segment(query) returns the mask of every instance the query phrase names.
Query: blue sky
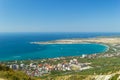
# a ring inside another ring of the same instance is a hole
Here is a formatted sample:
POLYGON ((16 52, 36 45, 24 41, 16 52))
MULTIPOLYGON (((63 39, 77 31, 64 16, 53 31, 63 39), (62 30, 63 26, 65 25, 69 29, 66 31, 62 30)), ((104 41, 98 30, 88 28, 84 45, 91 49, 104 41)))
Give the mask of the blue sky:
POLYGON ((120 32, 120 0, 0 0, 0 32, 120 32))

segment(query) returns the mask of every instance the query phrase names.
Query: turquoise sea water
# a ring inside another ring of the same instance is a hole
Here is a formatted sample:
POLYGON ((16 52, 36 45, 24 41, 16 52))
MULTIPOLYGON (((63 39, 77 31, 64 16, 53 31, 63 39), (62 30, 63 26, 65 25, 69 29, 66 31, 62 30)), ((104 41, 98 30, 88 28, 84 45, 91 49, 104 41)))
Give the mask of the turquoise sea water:
MULTIPOLYGON (((0 36, 0 61, 13 60, 21 60, 34 59, 49 58, 69 56, 76 56, 84 54, 91 54, 105 52, 107 49, 107 47, 102 45, 96 44, 56 44, 42 45, 30 44, 30 42, 37 41, 47 41, 60 39, 83 38, 89 38, 101 36, 109 36, 113 35, 113 33, 1 33, 0 36)), ((115 36, 120 34, 116 33, 118 34, 114 33, 115 36)))
MULTIPOLYGON (((107 49, 107 47, 103 45, 97 44, 49 44, 47 45, 39 45, 38 49, 40 50, 33 52, 32 52, 21 54, 16 54, 7 56, 3 58, 0 59, 3 60, 15 60, 28 59, 32 59, 47 58, 61 57, 66 56, 78 56, 84 54, 89 54, 98 53, 105 52, 107 49)), ((33 45, 35 44, 30 44, 33 45)))

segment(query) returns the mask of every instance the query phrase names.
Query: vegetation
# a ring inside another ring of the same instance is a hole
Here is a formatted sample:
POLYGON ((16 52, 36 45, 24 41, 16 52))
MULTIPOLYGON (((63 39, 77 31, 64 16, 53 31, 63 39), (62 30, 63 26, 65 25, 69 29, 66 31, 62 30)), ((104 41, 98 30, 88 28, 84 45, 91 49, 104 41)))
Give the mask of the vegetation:
POLYGON ((119 76, 119 74, 114 75, 111 79, 112 80, 117 80, 119 76))
MULTIPOLYGON (((40 77, 44 80, 51 80, 49 79, 57 80, 61 80, 63 78, 67 78, 64 80, 80 80, 84 79, 84 78, 89 76, 92 75, 92 76, 97 75, 106 75, 118 72, 119 70, 120 72, 120 58, 118 57, 111 57, 107 58, 99 58, 91 59, 83 58, 85 59, 78 58, 79 61, 84 62, 89 62, 93 63, 90 65, 94 68, 82 71, 52 71, 51 74, 40 77)), ((117 80, 115 79, 119 76, 117 75, 115 75, 111 80, 117 80)), ((90 80, 92 79, 87 79, 90 80)), ((87 80, 86 78, 85 80, 87 80)))
POLYGON ((22 72, 20 71, 15 71, 3 65, 0 65, 0 78, 2 78, 6 80, 34 80, 36 79, 31 78, 22 72))
MULTIPOLYGON (((80 58, 80 56, 68 57, 67 57, 63 59, 58 60, 46 59, 44 60, 46 61, 42 61, 45 59, 38 60, 33 60, 33 62, 37 62, 42 64, 43 63, 49 63, 54 65, 60 63, 64 62, 68 62, 72 59, 74 58, 78 60, 78 62, 85 63, 91 63, 90 67, 91 65, 93 68, 87 70, 81 71, 77 70, 79 71, 74 70, 72 71, 51 71, 51 73, 40 77, 41 78, 40 80, 84 80, 82 79, 87 80, 94 80, 92 76, 92 79, 91 76, 100 75, 106 75, 115 73, 116 74, 110 79, 113 80, 117 80, 117 79, 120 75, 117 73, 115 72, 119 72, 120 70, 120 55, 112 57, 103 57, 105 56, 98 58, 100 57, 92 58, 80 58)), ((38 78, 31 78, 23 73, 24 72, 18 71, 14 71, 3 65, 0 65, 0 78, 4 78, 8 80, 32 80, 36 79, 34 80, 38 80, 40 79, 38 78)), ((116 45, 106 44, 107 45, 110 47, 108 52, 103 53, 97 55, 108 54, 116 54, 120 52, 120 47, 116 45)), ((23 63, 28 64, 32 63, 31 62, 30 60, 23 60, 23 63)), ((19 63, 21 62, 19 61, 18 61, 19 63)))
MULTIPOLYGON (((41 77, 40 76, 41 80, 59 80, 63 79, 68 80, 73 80, 73 79, 77 80, 81 80, 87 77, 95 75, 106 75, 118 72, 119 70, 120 72, 120 60, 119 56, 117 57, 108 57, 88 59, 88 58, 71 57, 67 57, 66 60, 62 60, 60 61, 58 60, 59 62, 68 61, 72 58, 76 58, 79 62, 88 62, 88 63, 90 62, 92 67, 94 68, 92 68, 87 70, 81 71, 73 71, 75 70, 71 71, 52 71, 51 74, 47 74, 41 77)), ((20 71, 14 71, 10 69, 9 68, 4 66, 5 65, 0 65, 0 78, 4 78, 10 80, 35 80, 33 79, 37 80, 37 78, 33 78, 35 79, 29 77, 22 72, 20 71)), ((119 76, 117 75, 114 76, 110 79, 113 80, 117 80, 115 79, 119 76)), ((56 62, 53 63, 52 61, 48 61, 54 64, 58 63, 56 62)), ((90 77, 88 80, 91 80, 90 77)), ((86 80, 88 79, 84 79, 86 80)))

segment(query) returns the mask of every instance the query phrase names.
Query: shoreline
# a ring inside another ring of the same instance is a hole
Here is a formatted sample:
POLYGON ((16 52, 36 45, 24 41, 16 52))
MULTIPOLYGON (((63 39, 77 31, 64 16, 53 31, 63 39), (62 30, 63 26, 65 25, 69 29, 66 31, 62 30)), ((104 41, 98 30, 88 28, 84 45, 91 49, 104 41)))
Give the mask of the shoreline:
POLYGON ((107 38, 103 37, 105 38, 86 38, 88 39, 84 38, 78 38, 74 39, 76 38, 68 39, 61 39, 49 41, 39 41, 41 42, 38 41, 30 42, 30 44, 72 44, 85 43, 105 43, 109 44, 120 43, 120 38, 110 38, 112 37, 109 38, 105 37, 107 38))
MULTIPOLYGON (((95 44, 100 45, 105 47, 105 50, 103 52, 99 52, 90 54, 84 54, 84 53, 79 55, 69 56, 60 56, 56 57, 42 58, 37 58, 31 59, 33 58, 25 59, 21 59, 13 60, 15 59, 11 60, 0 60, 0 62, 14 61, 25 61, 32 60, 36 60, 49 59, 61 58, 74 57, 82 57, 84 55, 88 56, 92 55, 96 55, 97 54, 98 55, 103 53, 107 53, 105 52, 109 51, 109 46, 107 44, 95 43, 78 43, 81 44, 95 44)), ((76 42, 76 44, 77 44, 77 43, 76 42)), ((49 45, 49 44, 48 43, 48 45, 49 45)), ((61 45, 61 44, 60 43, 60 45, 61 45)), ((69 44, 68 43, 68 45, 69 45, 69 44)))
MULTIPOLYGON (((108 38, 106 37, 104 38, 86 38, 88 39, 84 38, 80 38, 74 39, 76 38, 72 39, 74 38, 70 39, 63 39, 51 41, 43 42, 30 42, 30 44, 34 44, 37 45, 41 44, 45 45, 50 44, 92 44, 93 43, 105 46, 107 48, 103 51, 105 52, 94 53, 90 54, 85 54, 90 56, 96 54, 98 54, 96 56, 108 54, 111 50, 113 48, 110 46, 118 44, 119 41, 120 43, 119 39, 120 41, 120 38, 119 37, 111 38, 112 37, 108 38)), ((31 60, 46 59, 50 59, 48 58, 37 58, 35 59, 30 58, 26 59, 18 59, 19 61, 22 60, 31 60)), ((16 61, 14 60, 0 60, 0 62, 7 61, 16 61)), ((70 56, 61 56, 58 58, 62 57, 72 57, 70 56)), ((80 55, 76 55, 79 57, 83 55, 84 53, 80 55)), ((53 58, 57 58, 58 57, 51 57, 53 58)), ((77 56, 72 56, 75 57, 77 56)))
POLYGON ((100 45, 102 45, 106 47, 106 49, 104 53, 110 50, 110 46, 106 45, 108 44, 103 44, 97 43, 100 45))
MULTIPOLYGON (((96 37, 96 38, 87 38, 87 39, 86 38, 71 38, 71 39, 59 39, 59 40, 45 41, 45 42, 30 42, 30 44, 38 44, 38 45, 43 44, 43 45, 48 45, 48 44, 92 44, 92 43, 99 44, 99 45, 102 45, 107 47, 107 50, 104 53, 106 52, 109 51, 110 48, 110 46, 106 44, 113 44, 115 40, 117 40, 117 43, 119 42, 120 38, 116 38, 117 37, 111 39, 111 37, 104 37, 104 38, 101 38, 101 37, 96 37), (112 41, 110 43, 109 40, 113 40, 113 43, 112 43, 112 41), (103 42, 107 40, 108 42, 103 42), (102 41, 98 41, 102 39, 102 41), (104 41, 103 39, 105 39, 104 41), (118 40, 117 39, 118 39, 118 40)), ((116 42, 115 43, 116 43, 116 42)))

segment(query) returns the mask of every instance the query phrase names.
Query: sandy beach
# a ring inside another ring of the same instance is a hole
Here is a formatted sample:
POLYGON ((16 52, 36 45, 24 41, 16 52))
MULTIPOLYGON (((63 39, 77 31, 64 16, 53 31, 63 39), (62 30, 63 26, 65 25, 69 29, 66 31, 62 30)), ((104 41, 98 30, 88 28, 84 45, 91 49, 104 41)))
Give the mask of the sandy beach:
POLYGON ((31 44, 71 44, 84 43, 100 43, 113 44, 119 44, 120 42, 120 38, 90 38, 88 39, 68 39, 58 40, 45 42, 31 42, 31 44))

